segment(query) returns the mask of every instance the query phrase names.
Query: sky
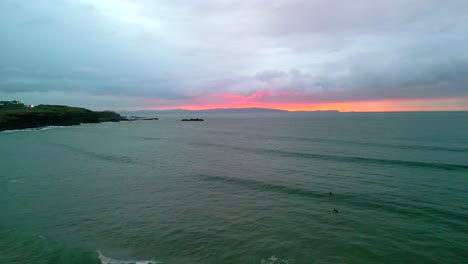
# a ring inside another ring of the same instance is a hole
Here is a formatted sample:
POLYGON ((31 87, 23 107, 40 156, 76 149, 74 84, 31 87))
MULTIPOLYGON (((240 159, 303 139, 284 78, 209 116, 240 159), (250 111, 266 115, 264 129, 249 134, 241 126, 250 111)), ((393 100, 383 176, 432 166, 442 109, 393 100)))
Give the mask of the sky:
POLYGON ((38 0, 32 1, 0 0, 0 100, 20 100, 28 104, 61 104, 86 107, 93 109, 129 110, 148 109, 191 109, 263 107, 291 110, 393 111, 437 111, 468 110, 468 0, 349 0, 235 0, 38 0))

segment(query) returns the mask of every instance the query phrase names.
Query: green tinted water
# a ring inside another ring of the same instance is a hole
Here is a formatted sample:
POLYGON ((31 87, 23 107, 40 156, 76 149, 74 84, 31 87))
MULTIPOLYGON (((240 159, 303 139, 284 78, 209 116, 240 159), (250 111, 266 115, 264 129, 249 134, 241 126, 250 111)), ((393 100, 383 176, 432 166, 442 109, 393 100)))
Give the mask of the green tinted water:
POLYGON ((20 131, 0 134, 0 263, 133 263, 137 261, 172 263, 462 263, 467 260, 468 184, 468 113, 427 113, 383 114, 277 115, 238 116, 232 115, 206 115, 206 122, 180 122, 180 116, 163 116, 160 121, 146 121, 126 123, 108 123, 33 131, 20 131))

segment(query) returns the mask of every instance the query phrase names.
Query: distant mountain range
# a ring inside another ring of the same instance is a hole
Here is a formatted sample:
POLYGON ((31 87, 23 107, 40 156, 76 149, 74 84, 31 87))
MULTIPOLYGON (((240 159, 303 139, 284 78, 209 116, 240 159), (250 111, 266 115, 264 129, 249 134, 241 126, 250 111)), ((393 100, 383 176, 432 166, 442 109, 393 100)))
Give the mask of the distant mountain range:
POLYGON ((222 108, 199 110, 173 109, 174 110, 144 110, 130 111, 126 110, 116 111, 124 115, 135 114, 183 114, 196 113, 207 114, 214 113, 236 114, 259 113, 339 113, 339 110, 328 110, 306 111, 290 111, 277 109, 265 108, 252 108, 222 108))

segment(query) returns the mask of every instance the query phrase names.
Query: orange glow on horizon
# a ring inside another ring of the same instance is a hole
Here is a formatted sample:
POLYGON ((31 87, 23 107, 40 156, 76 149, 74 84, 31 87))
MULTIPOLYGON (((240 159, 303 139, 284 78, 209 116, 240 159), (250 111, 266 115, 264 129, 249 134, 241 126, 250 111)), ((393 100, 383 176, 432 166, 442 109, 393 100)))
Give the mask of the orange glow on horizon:
POLYGON ((337 110, 341 112, 395 112, 418 111, 468 111, 468 97, 454 97, 450 98, 425 98, 403 99, 392 99, 368 101, 335 102, 323 103, 294 103, 286 102, 282 103, 258 102, 247 100, 242 100, 235 102, 228 102, 224 104, 202 104, 182 105, 174 107, 153 107, 149 109, 158 110, 180 109, 193 110, 202 110, 220 108, 249 108, 253 107, 278 109, 292 111, 305 111, 328 110, 337 110))

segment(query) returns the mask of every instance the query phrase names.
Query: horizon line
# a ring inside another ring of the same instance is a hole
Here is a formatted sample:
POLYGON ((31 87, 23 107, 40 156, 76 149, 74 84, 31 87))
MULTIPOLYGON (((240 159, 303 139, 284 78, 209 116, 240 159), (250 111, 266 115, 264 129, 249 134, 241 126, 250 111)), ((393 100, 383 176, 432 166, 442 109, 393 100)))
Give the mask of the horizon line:
POLYGON ((468 110, 411 110, 379 111, 375 111, 377 110, 371 111, 344 111, 336 109, 330 109, 308 110, 292 110, 276 108, 258 107, 228 107, 224 108, 215 108, 193 109, 181 108, 159 109, 139 109, 135 110, 121 109, 115 110, 113 111, 140 112, 144 111, 153 112, 158 112, 181 111, 188 111, 193 112, 202 111, 225 110, 238 110, 253 109, 270 110, 289 113, 308 112, 312 113, 317 112, 323 112, 346 113, 400 113, 423 112, 468 112, 468 110))

